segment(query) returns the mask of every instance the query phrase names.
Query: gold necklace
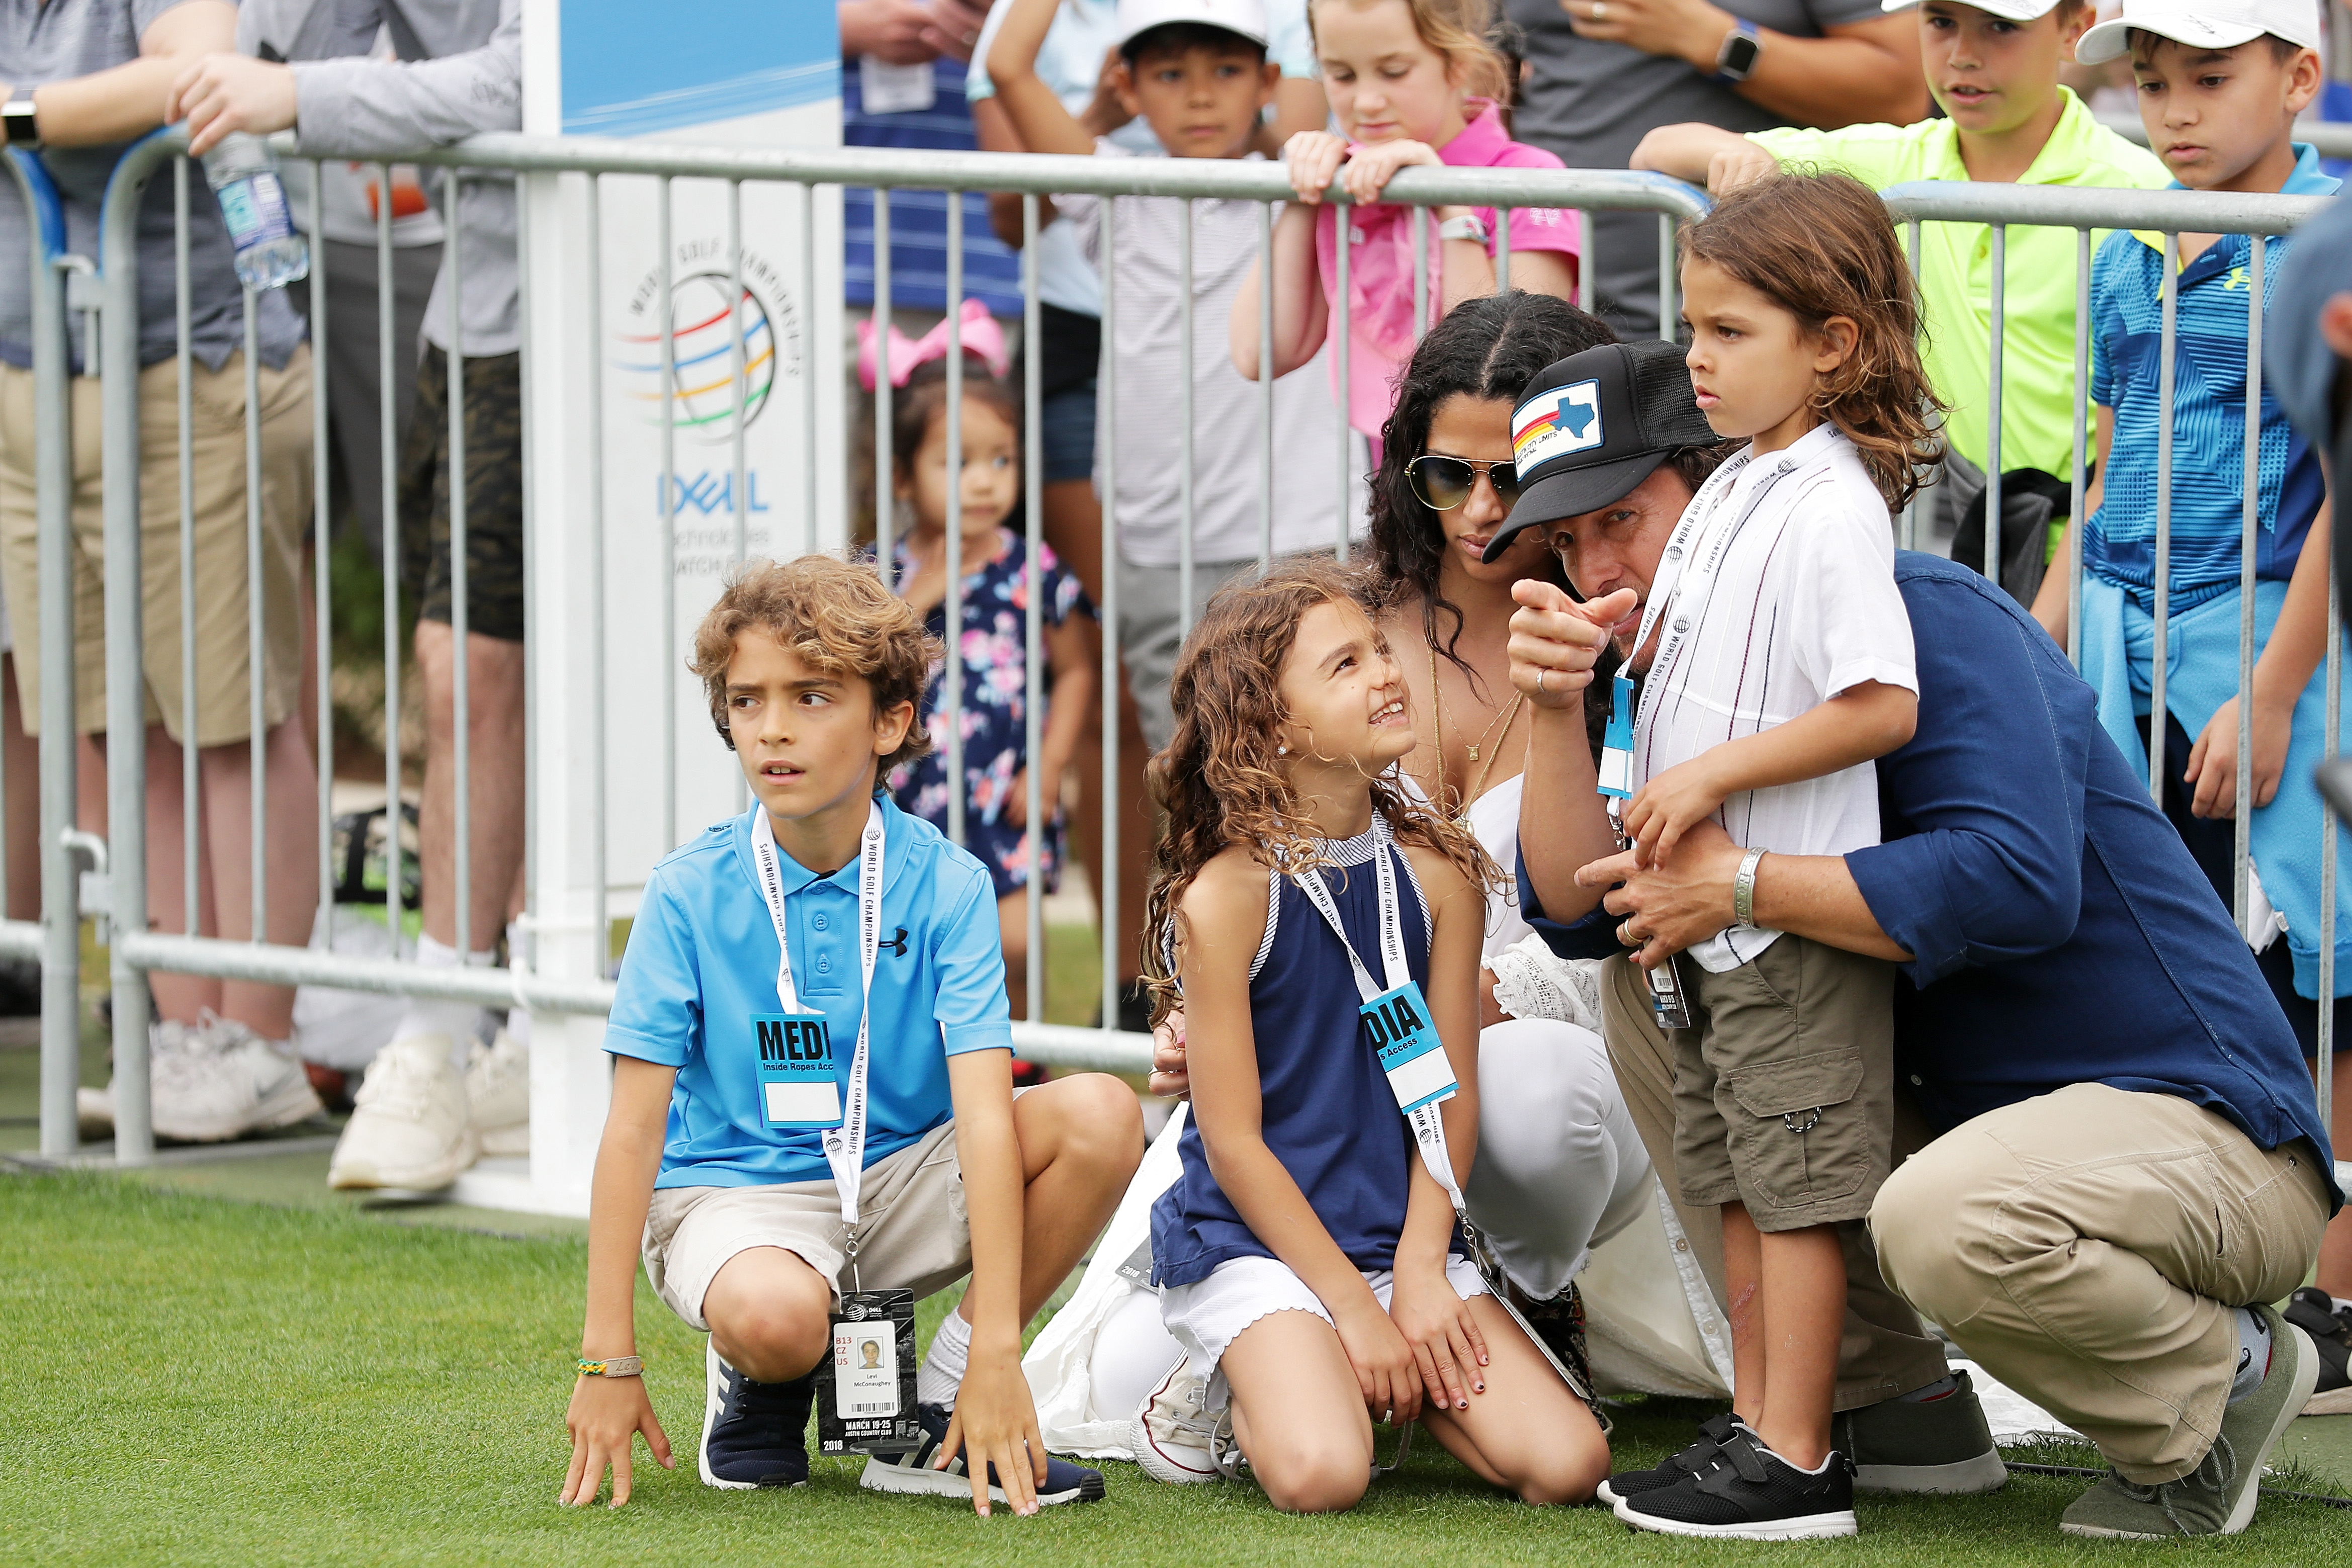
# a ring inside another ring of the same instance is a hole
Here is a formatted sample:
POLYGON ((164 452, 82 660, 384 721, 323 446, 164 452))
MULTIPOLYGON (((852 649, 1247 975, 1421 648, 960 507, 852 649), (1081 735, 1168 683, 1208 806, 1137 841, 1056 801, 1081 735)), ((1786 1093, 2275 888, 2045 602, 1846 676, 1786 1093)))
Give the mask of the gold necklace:
MULTIPOLYGON (((1479 763, 1481 752, 1500 725, 1503 738, 1507 738, 1525 699, 1525 694, 1515 692, 1512 701, 1496 714, 1476 742, 1467 747, 1467 761, 1479 763)), ((1439 756, 1439 777, 1442 784, 1444 774, 1443 744, 1445 712, 1438 666, 1438 653, 1433 643, 1428 644, 1430 672, 1439 756)), ((1465 796, 1464 805, 1478 797, 1496 758, 1489 752, 1465 796)))

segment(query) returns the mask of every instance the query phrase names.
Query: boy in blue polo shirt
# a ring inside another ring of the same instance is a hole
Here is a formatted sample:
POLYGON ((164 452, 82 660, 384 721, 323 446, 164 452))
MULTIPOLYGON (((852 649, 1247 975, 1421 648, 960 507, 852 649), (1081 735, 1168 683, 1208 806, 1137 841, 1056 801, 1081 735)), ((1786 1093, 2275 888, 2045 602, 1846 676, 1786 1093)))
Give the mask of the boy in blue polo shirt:
POLYGON ((969 1289, 936 1335, 916 1382, 922 1444, 906 1456, 868 1458, 860 1484, 876 1490, 972 1496, 978 1512, 1101 1498, 1100 1473, 1047 1458, 1019 1362, 1022 1329, 1105 1225, 1142 1155, 1141 1119, 1132 1091, 1103 1074, 1063 1079, 1014 1098, 996 900, 983 865, 892 804, 878 781, 929 747, 916 708, 939 646, 870 570, 816 556, 751 567, 724 591, 696 633, 694 668, 704 680, 714 722, 744 769, 756 804, 665 858, 649 878, 623 964, 606 1038, 615 1074, 593 1185, 587 1304, 564 1502, 591 1502, 611 1467, 615 1507, 628 1500, 634 1433, 666 1468, 675 1462, 638 1374, 632 1309, 637 1252, 657 1296, 709 1341, 700 1476, 716 1489, 799 1485, 809 1476, 804 1435, 839 1292, 906 1289, 919 1299, 970 1274, 969 1289), (814 1064, 762 1047, 785 1035, 817 1042, 814 1064))
MULTIPOLYGON (((2225 901, 2232 901, 2241 571, 2245 469, 2245 376, 2252 242, 2245 234, 2179 237, 2168 524, 2166 713, 2151 715, 2161 363, 2163 237, 2117 232, 2102 246, 2093 269, 2093 393, 2105 465, 2086 495, 2080 667, 2101 698, 2101 721, 2146 781, 2151 733, 2165 734, 2164 807, 2225 901)), ((2325 649, 2328 515, 2318 458, 2266 388, 2262 396, 2258 453, 2252 853, 2256 897, 2247 936, 2307 1053, 2315 1052, 2322 810, 2312 775, 2324 739, 2325 693, 2314 672, 2325 649)), ((2309 146, 2292 141, 2293 122, 2321 86, 2320 22, 2315 0, 2126 0, 2120 16, 2092 28, 2076 50, 2085 63, 2129 54, 2150 143, 2188 189, 2319 195, 2337 190, 2309 146)), ((2068 628, 2066 575, 2054 572, 2043 584, 2033 614, 2063 644, 2068 628)), ((2267 315, 2292 242, 2278 237, 2265 242, 2263 284, 2267 315)), ((2339 994, 2352 982, 2352 899, 2339 895, 2339 994)))

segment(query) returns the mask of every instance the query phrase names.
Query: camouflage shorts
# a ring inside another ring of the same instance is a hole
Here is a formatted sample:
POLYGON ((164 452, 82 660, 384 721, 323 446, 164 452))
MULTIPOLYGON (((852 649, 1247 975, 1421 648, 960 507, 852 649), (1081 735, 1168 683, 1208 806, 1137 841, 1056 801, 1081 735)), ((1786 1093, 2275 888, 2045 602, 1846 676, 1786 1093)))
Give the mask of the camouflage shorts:
MULTIPOLYGON (((463 360, 467 620, 468 631, 517 643, 524 637, 524 567, 522 540, 522 447, 519 353, 463 360)), ((450 537, 448 365, 445 351, 428 343, 420 363, 415 407, 403 456, 398 493, 403 588, 420 606, 422 619, 454 625, 450 537)))

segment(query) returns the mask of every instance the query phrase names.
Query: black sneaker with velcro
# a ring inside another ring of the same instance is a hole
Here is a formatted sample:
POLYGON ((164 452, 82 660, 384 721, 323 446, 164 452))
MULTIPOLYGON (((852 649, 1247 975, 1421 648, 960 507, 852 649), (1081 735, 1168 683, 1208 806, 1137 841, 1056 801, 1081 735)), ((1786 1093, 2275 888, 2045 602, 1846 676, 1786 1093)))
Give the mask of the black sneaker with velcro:
POLYGON ((1851 1463, 1833 1450, 1817 1472, 1801 1471, 1762 1445, 1744 1426, 1727 1434, 1698 1471, 1672 1483, 1633 1496, 1620 1497, 1612 1507, 1618 1520, 1636 1529, 1676 1535, 1766 1541, 1793 1541, 1856 1535, 1851 1463))
POLYGON ((2309 1285, 2294 1291, 2283 1313, 2287 1321, 2303 1330, 2311 1338, 2319 1363, 2315 1390, 2302 1410, 2305 1415, 2352 1414, 2352 1308, 2338 1308, 2327 1291, 2309 1285))
MULTIPOLYGON (((866 1489, 909 1495, 944 1496, 971 1502, 974 1490, 961 1447, 945 1468, 933 1468, 950 1426, 950 1411, 936 1404, 921 1404, 916 1413, 924 1436, 917 1449, 893 1456, 870 1455, 861 1473, 859 1485, 866 1489)), ((1103 1477, 1097 1469, 1032 1453, 1035 1500, 1040 1506, 1101 1500, 1106 1495, 1103 1477)), ((987 1471, 988 1493, 992 1504, 1009 1502, 992 1463, 987 1471)))
POLYGON ((1746 1429, 1737 1414, 1727 1412, 1712 1417, 1699 1425, 1699 1439, 1656 1468, 1614 1474, 1603 1480, 1596 1489, 1596 1497, 1603 1503, 1613 1505, 1620 1498, 1631 1497, 1670 1485, 1702 1471, 1715 1457, 1722 1441, 1736 1430, 1746 1429))

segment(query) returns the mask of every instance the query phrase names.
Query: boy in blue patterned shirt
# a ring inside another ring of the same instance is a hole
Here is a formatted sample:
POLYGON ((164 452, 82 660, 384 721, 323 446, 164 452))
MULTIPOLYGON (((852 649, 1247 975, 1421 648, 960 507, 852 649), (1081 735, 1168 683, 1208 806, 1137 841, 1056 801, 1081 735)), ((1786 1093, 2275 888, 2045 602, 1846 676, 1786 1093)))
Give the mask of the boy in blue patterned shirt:
MULTIPOLYGON (((2093 395, 2105 464, 2087 494, 2080 647, 2083 674, 2100 693, 2102 722, 2145 779, 2155 725, 2165 733, 2163 806, 2226 902, 2233 900, 2238 657, 2245 484, 2246 364, 2254 243, 2248 235, 2181 234, 2179 240, 2170 471, 2159 473, 2163 236, 2117 232, 2100 247, 2092 279, 2093 395), (2156 541, 2159 492, 2169 489, 2165 715, 2152 718, 2156 541)), ((2328 509, 2317 457, 2265 389, 2254 458, 2256 529, 2252 860, 2248 938, 2307 1052, 2315 1051, 2321 805, 2311 777, 2324 735, 2325 699, 2315 672, 2325 647, 2328 509)), ((2091 29, 2076 51, 2086 63, 2129 54, 2149 142, 2186 189, 2322 195, 2338 189, 2291 129, 2321 86, 2320 23, 2314 0, 2127 0, 2121 16, 2091 29)), ((2038 595, 2034 615, 2062 643, 2069 628, 2065 574, 2053 572, 2038 595)), ((2273 237, 2263 245, 2261 281, 2266 307, 2275 293, 2289 240, 2273 237)), ((2339 900, 2339 993, 2352 982, 2352 900, 2339 900)))

